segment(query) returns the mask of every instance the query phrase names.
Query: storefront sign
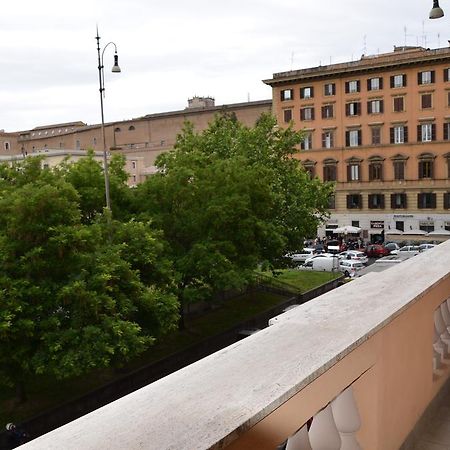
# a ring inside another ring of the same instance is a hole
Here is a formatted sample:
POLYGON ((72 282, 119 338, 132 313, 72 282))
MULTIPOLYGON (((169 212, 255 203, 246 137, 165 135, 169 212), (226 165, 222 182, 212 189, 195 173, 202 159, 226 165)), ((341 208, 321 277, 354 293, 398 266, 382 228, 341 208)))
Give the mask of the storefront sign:
POLYGON ((370 227, 373 228, 380 229, 384 229, 384 221, 370 221, 370 227))

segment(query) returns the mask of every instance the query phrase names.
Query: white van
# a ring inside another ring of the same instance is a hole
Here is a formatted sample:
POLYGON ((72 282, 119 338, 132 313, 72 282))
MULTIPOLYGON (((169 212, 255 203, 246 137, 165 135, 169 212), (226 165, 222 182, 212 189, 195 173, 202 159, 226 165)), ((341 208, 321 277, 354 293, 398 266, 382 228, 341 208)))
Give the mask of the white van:
POLYGON ((312 269, 316 271, 325 271, 329 272, 336 271, 339 269, 339 258, 336 256, 332 256, 328 257, 322 258, 317 258, 312 260, 312 269))

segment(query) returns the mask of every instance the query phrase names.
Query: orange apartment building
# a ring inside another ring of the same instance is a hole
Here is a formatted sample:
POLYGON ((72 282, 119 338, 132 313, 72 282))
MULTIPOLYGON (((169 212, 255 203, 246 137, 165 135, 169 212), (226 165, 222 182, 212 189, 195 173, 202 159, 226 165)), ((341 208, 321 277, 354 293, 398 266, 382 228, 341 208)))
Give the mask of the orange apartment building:
POLYGON ((281 126, 291 125, 297 130, 303 130, 305 138, 296 156, 311 174, 336 183, 335 196, 330 200, 331 217, 318 235, 324 235, 339 226, 352 225, 361 227, 365 238, 374 241, 397 229, 405 232, 450 230, 450 47, 432 50, 419 47, 394 47, 394 52, 372 56, 363 56, 357 61, 303 69, 274 74, 272 79, 263 81, 273 88, 273 110, 281 126))
MULTIPOLYGON (((186 121, 191 122, 197 132, 206 129, 216 114, 226 112, 235 114, 237 119, 247 126, 253 126, 263 112, 271 112, 272 100, 265 100, 216 106, 213 98, 207 97, 195 97, 188 100, 188 107, 183 110, 152 114, 129 120, 105 123, 106 147, 111 154, 116 153, 124 154, 126 158, 126 169, 129 174, 129 185, 135 185, 141 182, 155 171, 154 164, 157 156, 161 153, 171 150, 186 121)), ((101 124, 89 125, 82 122, 71 122, 37 127, 31 130, 14 133, 0 133, 0 160, 15 155, 31 155, 38 154, 50 157, 55 153, 60 160, 61 154, 67 151, 68 155, 83 150, 92 149, 97 152, 103 151, 101 124)))

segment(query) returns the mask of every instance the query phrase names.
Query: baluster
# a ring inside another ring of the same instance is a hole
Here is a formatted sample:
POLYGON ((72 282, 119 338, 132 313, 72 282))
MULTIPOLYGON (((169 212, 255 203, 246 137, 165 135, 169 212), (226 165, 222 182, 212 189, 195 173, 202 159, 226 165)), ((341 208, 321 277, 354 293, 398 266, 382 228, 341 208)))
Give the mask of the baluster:
POLYGON ((284 450, 312 450, 311 447, 308 434, 307 426, 306 424, 292 436, 288 438, 287 444, 284 450))
POLYGON ((335 423, 341 439, 341 450, 362 450, 356 438, 356 433, 361 426, 361 421, 356 402, 353 394, 353 390, 352 386, 348 386, 336 399, 331 402, 331 408, 335 423))
POLYGON ((314 416, 309 432, 309 438, 312 450, 339 450, 341 446, 341 439, 334 420, 330 404, 314 416))

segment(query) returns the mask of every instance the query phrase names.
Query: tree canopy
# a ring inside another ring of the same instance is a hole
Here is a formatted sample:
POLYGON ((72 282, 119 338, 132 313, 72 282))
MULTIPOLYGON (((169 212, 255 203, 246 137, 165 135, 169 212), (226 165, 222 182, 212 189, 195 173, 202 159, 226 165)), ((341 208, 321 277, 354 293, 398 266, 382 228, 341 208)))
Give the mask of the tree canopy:
POLYGON ((246 127, 227 114, 217 117, 205 132, 197 133, 188 123, 178 138, 174 151, 160 155, 157 164, 159 172, 137 188, 136 197, 137 208, 143 217, 151 217, 158 228, 162 228, 175 267, 179 275, 179 292, 182 303, 208 298, 215 291, 242 285, 250 279, 256 266, 265 261, 273 264, 288 250, 302 248, 304 239, 315 235, 318 224, 326 217, 329 198, 333 187, 310 177, 293 155, 302 138, 301 134, 290 129, 279 129, 273 116, 263 115, 254 128, 246 127))
POLYGON ((147 222, 123 222, 107 220, 102 215, 90 217, 90 223, 84 223, 86 218, 81 207, 81 193, 86 185, 98 184, 103 174, 95 172, 84 160, 71 172, 41 169, 39 160, 32 158, 21 165, 0 167, 0 309, 0 383, 22 383, 29 374, 52 374, 59 378, 78 375, 96 368, 120 364, 145 350, 160 334, 173 328, 177 321, 178 305, 173 293, 171 267, 162 254, 163 246, 160 237, 147 222), (85 182, 69 183, 73 178, 68 175, 78 172, 97 173, 85 182))

